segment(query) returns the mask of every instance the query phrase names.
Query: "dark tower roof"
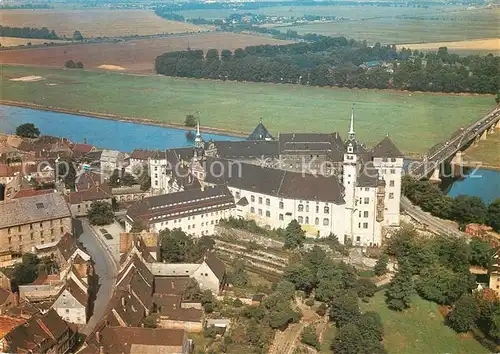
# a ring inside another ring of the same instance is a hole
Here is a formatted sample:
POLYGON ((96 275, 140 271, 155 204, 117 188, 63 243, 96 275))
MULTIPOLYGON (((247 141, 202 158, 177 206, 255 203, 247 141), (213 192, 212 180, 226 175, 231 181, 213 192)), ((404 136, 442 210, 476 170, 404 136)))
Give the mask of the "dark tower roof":
POLYGON ((372 149, 372 156, 375 157, 384 157, 397 158, 401 158, 404 156, 403 155, 400 151, 393 143, 387 135, 383 140, 372 149))
POLYGON ((274 138, 269 132, 263 124, 262 119, 247 139, 250 140, 274 140, 274 138))

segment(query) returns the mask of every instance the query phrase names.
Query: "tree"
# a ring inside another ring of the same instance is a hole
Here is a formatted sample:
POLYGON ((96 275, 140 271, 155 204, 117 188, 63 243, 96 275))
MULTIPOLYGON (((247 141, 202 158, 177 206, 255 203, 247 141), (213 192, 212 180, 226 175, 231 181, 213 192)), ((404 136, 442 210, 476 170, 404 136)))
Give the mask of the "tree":
POLYGON ((498 198, 488 206, 488 223, 495 231, 500 232, 500 198, 498 198))
POLYGON ((146 328, 157 328, 157 317, 155 314, 151 314, 143 319, 142 322, 143 326, 146 328))
POLYGON ((362 314, 357 323, 360 332, 364 338, 369 338, 377 342, 382 341, 383 337, 384 331, 383 325, 379 314, 373 311, 369 311, 363 314, 362 314))
POLYGON ((65 159, 61 159, 56 166, 56 179, 64 181, 65 186, 71 190, 75 190, 76 172, 73 161, 67 158, 65 159))
POLYGON ((454 305, 453 310, 448 314, 447 319, 447 324, 457 332, 467 332, 475 327, 475 323, 478 318, 479 314, 479 308, 474 297, 469 294, 464 294, 454 305))
POLYGON ((22 285, 31 283, 37 278, 38 274, 38 269, 39 259, 34 254, 30 253, 25 253, 22 257, 22 262, 15 265, 14 270, 14 281, 15 285, 22 285))
POLYGON ((67 68, 75 68, 75 64, 73 60, 66 60, 64 66, 67 68))
POLYGON ((82 41, 83 39, 83 37, 80 31, 76 30, 75 30, 73 34, 72 39, 75 41, 82 41))
POLYGON ((364 337, 357 324, 353 323, 349 323, 339 329, 331 344, 331 348, 335 354, 383 354, 387 352, 379 341, 375 341, 369 337, 364 337))
POLYGON ((108 225, 112 223, 114 218, 114 213, 112 207, 108 202, 102 201, 94 201, 91 205, 87 215, 89 220, 92 225, 97 225, 101 226, 104 225, 108 225))
POLYGON ((377 289, 377 287, 374 282, 369 279, 363 278, 357 280, 357 293, 360 298, 371 297, 373 297, 377 289))
POLYGON ((75 68, 83 69, 84 67, 83 63, 80 61, 79 61, 75 63, 75 68))
POLYGON ((437 265, 437 264, 422 270, 416 285, 419 294, 424 298, 428 300, 433 301, 439 304, 451 304, 474 286, 474 278, 468 273, 456 273, 449 269, 441 265, 437 265))
POLYGON ((345 291, 341 293, 330 302, 330 309, 329 316, 331 320, 335 322, 337 328, 344 326, 349 323, 353 323, 357 321, 361 315, 358 302, 358 298, 357 294, 353 291, 345 291))
POLYGON ((318 350, 320 349, 320 345, 316 332, 316 327, 312 325, 307 325, 303 330, 301 334, 301 342, 307 345, 309 345, 313 347, 318 350))
POLYGON ((188 300, 199 300, 201 297, 201 291, 198 282, 194 279, 190 278, 187 283, 181 298, 188 300))
POLYGON ((308 293, 314 288, 315 282, 314 275, 309 268, 302 264, 298 263, 294 263, 287 267, 283 275, 282 279, 290 282, 294 284, 297 290, 302 290, 308 293))
POLYGON ((302 247, 305 239, 305 233, 302 229, 299 223, 294 218, 288 225, 285 230, 284 237, 284 248, 289 249, 293 249, 297 248, 302 247))
POLYGON ((411 303, 411 297, 414 292, 414 286, 412 280, 412 275, 410 269, 407 264, 401 264, 400 262, 400 267, 392 279, 386 292, 386 302, 389 308, 395 310, 400 311, 409 308, 411 303))
POLYGON ((492 250, 491 246, 487 242, 474 238, 470 241, 469 245, 471 249, 471 253, 470 262, 473 265, 479 266, 487 269, 490 259, 492 250))
POLYGON ((193 241, 192 237, 188 235, 179 228, 176 228, 172 230, 167 229, 160 231, 159 237, 160 239, 160 250, 163 262, 172 263, 190 263, 199 261, 203 254, 199 245, 193 241))
POLYGON ((455 198, 453 203, 451 207, 450 213, 452 218, 461 224, 477 223, 484 224, 488 219, 488 210, 482 200, 478 197, 472 196, 460 195, 455 198))
POLYGON ((282 294, 285 299, 290 300, 294 298, 295 294, 295 285, 291 282, 286 280, 282 280, 277 283, 276 288, 276 292, 282 294))
POLYGON ((26 123, 19 125, 16 129, 16 135, 27 138, 37 138, 40 134, 40 132, 38 128, 32 123, 26 123))
POLYGON ((195 116, 190 114, 188 115, 186 115, 184 125, 187 127, 196 127, 197 125, 197 120, 195 116))
POLYGON ((380 276, 381 276, 387 273, 387 269, 389 258, 390 257, 386 254, 383 254, 377 261, 374 267, 374 269, 375 275, 380 276))
POLYGON ((495 99, 495 102, 498 104, 500 104, 500 92, 497 92, 495 99))
POLYGON ((130 231, 132 233, 137 233, 141 232, 146 229, 146 228, 142 221, 138 220, 137 220, 133 222, 132 227, 130 231))
POLYGON ((133 175, 129 173, 125 172, 122 177, 119 184, 127 186, 131 186, 137 183, 137 182, 133 175))
POLYGON ((229 282, 235 286, 241 287, 247 285, 248 283, 248 275, 245 269, 245 262, 243 259, 235 258, 235 259, 232 265, 232 270, 230 274, 229 275, 229 282))

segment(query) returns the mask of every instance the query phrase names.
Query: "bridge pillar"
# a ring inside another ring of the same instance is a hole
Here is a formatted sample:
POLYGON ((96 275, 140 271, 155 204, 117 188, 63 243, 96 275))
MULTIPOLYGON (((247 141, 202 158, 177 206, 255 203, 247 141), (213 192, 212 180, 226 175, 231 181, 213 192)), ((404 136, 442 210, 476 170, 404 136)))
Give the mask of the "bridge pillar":
POLYGON ((500 129, 500 120, 498 120, 496 124, 496 128, 499 129, 500 129))
POLYGON ((440 170, 439 166, 435 168, 432 175, 429 180, 432 183, 441 183, 440 174, 440 170))
POLYGON ((487 130, 485 130, 480 136, 480 140, 487 140, 487 130))
POLYGON ((496 132, 495 131, 497 128, 496 124, 494 124, 488 129, 488 133, 492 134, 496 132))
POLYGON ((451 164, 452 174, 456 177, 461 177, 463 174, 463 152, 461 151, 457 151, 457 152, 451 161, 450 166, 451 164))

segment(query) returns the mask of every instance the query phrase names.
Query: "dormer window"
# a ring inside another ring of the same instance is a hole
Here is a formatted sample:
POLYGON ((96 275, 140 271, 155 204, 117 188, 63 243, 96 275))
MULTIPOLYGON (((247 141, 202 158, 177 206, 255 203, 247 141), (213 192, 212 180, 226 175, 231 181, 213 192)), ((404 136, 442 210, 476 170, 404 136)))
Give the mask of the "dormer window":
POLYGON ((349 145, 347 149, 348 153, 353 153, 353 149, 352 145, 349 145))

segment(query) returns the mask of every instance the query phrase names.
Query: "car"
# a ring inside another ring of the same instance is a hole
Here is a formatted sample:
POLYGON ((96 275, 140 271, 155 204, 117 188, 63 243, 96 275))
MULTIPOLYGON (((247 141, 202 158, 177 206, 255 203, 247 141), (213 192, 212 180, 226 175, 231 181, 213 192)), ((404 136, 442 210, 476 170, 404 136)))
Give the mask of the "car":
POLYGON ((107 232, 107 230, 103 228, 101 228, 100 231, 102 234, 106 234, 107 232))
POLYGON ((107 240, 112 240, 113 238, 109 233, 105 233, 104 236, 107 240))

